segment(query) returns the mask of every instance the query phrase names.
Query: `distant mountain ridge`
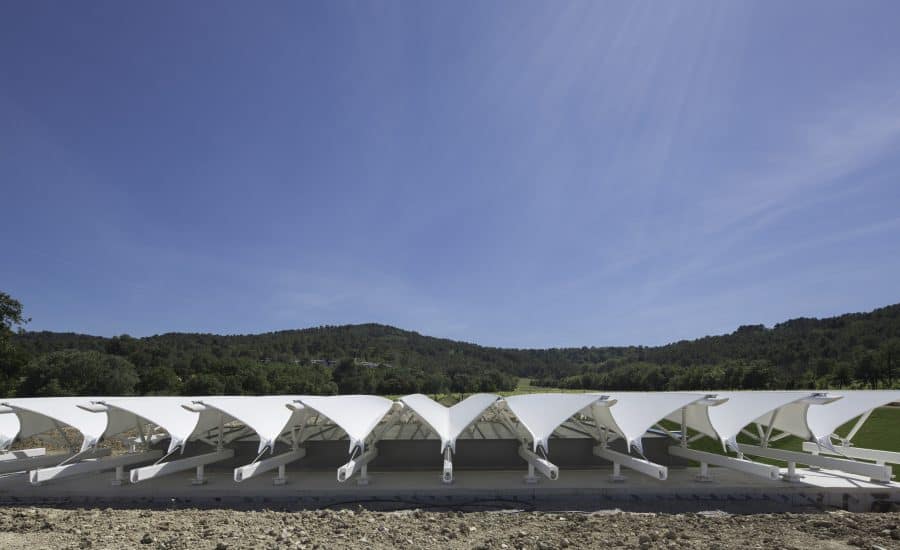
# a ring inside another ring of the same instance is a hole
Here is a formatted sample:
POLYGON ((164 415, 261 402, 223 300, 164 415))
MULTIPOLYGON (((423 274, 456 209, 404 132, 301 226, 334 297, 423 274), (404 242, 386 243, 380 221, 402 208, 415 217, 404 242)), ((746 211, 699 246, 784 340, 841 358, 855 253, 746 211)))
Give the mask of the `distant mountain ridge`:
POLYGON ((718 387, 781 387, 844 385, 893 385, 900 358, 900 303, 863 313, 852 313, 823 319, 797 318, 767 328, 762 325, 741 326, 729 334, 682 341, 656 347, 628 346, 534 349, 497 348, 429 336, 380 324, 329 326, 246 335, 170 333, 140 338, 125 336, 108 338, 71 333, 25 332, 14 337, 15 345, 30 359, 65 350, 90 351, 121 357, 134 364, 140 376, 154 369, 168 369, 183 384, 201 374, 228 376, 249 366, 267 364, 308 368, 323 367, 324 360, 391 365, 372 373, 376 390, 402 389, 403 382, 381 384, 392 372, 421 381, 433 377, 431 388, 443 385, 449 390, 508 388, 515 377, 528 377, 541 384, 578 388, 643 389, 698 389, 718 387))

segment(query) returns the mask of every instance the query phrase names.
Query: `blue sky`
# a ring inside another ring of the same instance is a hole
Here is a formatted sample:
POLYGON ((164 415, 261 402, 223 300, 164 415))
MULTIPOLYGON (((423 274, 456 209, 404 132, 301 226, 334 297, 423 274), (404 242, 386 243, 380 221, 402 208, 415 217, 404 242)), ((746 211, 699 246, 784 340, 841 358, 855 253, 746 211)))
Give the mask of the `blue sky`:
POLYGON ((900 301, 900 5, 896 2, 241 2, 73 3, 5 2, 0 17, 0 288, 23 301, 33 329, 141 335, 173 331, 251 333, 328 324, 380 322, 439 336, 501 346, 534 347, 660 343, 728 332, 742 325, 866 310, 900 301))

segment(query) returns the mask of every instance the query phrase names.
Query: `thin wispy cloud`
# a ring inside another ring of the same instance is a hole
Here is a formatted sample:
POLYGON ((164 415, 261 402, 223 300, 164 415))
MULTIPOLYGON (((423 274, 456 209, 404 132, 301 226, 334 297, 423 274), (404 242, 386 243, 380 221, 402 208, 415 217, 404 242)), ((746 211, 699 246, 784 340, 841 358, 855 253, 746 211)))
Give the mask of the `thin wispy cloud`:
POLYGON ((150 6, 110 6, 102 22, 72 7, 45 13, 24 3, 0 23, 0 118, 11 121, 16 132, 0 137, 0 180, 11 209, 0 225, 10 261, 0 264, 2 289, 22 299, 34 320, 31 328, 137 335, 176 330, 241 333, 330 324, 376 322, 486 344, 525 347, 654 343, 729 331, 742 324, 876 307, 896 300, 897 251, 900 156, 899 40, 892 25, 900 13, 893 3, 870 2, 851 9, 824 3, 749 4, 698 1, 682 2, 470 4, 291 5, 272 18, 249 6, 214 12, 190 5, 160 29, 150 6))

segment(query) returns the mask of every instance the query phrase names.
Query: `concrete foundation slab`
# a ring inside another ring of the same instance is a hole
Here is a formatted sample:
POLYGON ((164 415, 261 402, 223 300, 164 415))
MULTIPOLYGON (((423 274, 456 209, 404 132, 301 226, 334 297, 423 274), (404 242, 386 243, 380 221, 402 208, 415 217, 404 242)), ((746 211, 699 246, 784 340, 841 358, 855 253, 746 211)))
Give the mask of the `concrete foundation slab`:
POLYGON ((658 481, 643 475, 632 475, 623 483, 608 482, 609 469, 562 470, 558 481, 541 480, 537 485, 523 485, 522 470, 467 471, 459 475, 452 485, 442 484, 439 471, 369 471, 370 485, 338 484, 332 470, 316 471, 287 468, 287 485, 274 485, 267 475, 234 484, 231 470, 219 465, 205 471, 209 483, 203 486, 191 486, 192 472, 177 474, 146 484, 111 486, 109 473, 74 478, 43 486, 29 486, 21 475, 0 478, 0 504, 55 504, 118 506, 168 506, 173 504, 198 506, 307 508, 363 505, 374 508, 467 508, 568 509, 594 510, 613 508, 642 511, 679 512, 716 509, 739 513, 838 508, 856 511, 869 511, 875 502, 900 502, 900 483, 878 484, 853 475, 823 470, 797 470, 804 476, 800 482, 770 481, 721 468, 711 468, 712 483, 698 483, 694 478, 699 471, 695 468, 672 469, 668 481, 658 481))

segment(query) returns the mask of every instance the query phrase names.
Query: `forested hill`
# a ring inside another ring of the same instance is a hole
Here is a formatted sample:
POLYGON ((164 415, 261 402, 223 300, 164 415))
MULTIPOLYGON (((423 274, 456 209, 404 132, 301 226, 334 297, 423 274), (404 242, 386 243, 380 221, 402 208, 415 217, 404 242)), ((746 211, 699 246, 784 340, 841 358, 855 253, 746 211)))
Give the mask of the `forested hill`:
POLYGON ((649 390, 686 389, 829 387, 894 385, 900 359, 900 303, 867 313, 850 314, 824 319, 794 319, 769 328, 760 325, 742 326, 733 333, 655 347, 592 347, 532 350, 494 348, 426 336, 388 326, 373 324, 322 327, 251 335, 227 336, 173 333, 142 338, 120 337, 106 338, 67 333, 24 332, 11 339, 18 353, 3 366, 5 393, 23 395, 96 393, 293 393, 374 392, 386 394, 513 390, 518 377, 533 378, 535 384, 576 388, 649 390))

